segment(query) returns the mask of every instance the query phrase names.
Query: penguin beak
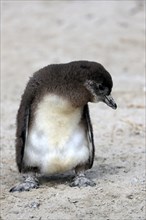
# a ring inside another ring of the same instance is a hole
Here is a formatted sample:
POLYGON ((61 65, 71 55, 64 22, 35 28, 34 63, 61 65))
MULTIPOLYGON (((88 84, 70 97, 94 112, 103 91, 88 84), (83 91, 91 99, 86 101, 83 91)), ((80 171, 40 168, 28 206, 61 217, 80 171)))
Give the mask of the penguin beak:
POLYGON ((118 108, 117 107, 117 105, 111 95, 106 95, 105 94, 104 99, 103 101, 110 107, 114 109, 118 108))

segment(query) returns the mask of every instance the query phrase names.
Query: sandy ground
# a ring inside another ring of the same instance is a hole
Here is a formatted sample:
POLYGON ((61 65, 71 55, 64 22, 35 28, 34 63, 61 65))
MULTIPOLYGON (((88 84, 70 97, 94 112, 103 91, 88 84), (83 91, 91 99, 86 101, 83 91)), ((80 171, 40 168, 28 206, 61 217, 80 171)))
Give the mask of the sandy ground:
POLYGON ((101 220, 145 220, 145 159, 144 136, 144 110, 145 106, 144 99, 145 92, 144 85, 144 1, 141 0, 137 1, 6 1, 2 1, 1 14, 2 22, 1 47, 2 51, 1 56, 1 164, 1 219, 6 220, 12 219, 16 220, 20 219, 25 220, 33 219, 42 220, 86 220, 90 219, 101 220), (91 116, 94 128, 96 151, 96 155, 93 168, 87 172, 87 176, 93 179, 98 184, 94 187, 78 188, 70 188, 69 184, 74 174, 71 172, 51 177, 45 177, 41 178, 42 185, 39 189, 28 192, 16 193, 9 193, 9 189, 19 181, 19 175, 15 163, 15 150, 14 146, 15 134, 15 119, 20 100, 21 95, 30 75, 40 68, 51 63, 67 62, 73 60, 80 60, 82 59, 93 60, 102 63, 111 74, 114 82, 113 95, 116 100, 119 108, 115 111, 101 103, 97 104, 90 104, 90 108, 91 116))

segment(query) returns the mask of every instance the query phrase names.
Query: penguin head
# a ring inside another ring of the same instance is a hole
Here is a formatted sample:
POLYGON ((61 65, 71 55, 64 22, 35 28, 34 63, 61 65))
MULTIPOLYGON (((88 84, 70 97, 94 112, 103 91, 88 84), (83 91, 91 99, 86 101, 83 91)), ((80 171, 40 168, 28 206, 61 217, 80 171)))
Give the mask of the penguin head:
POLYGON ((112 78, 111 76, 101 64, 97 63, 96 62, 96 66, 94 63, 93 67, 90 68, 90 74, 88 74, 88 79, 86 79, 85 84, 84 84, 87 90, 90 92, 91 96, 91 102, 100 102, 100 101, 105 103, 110 107, 114 109, 118 108, 117 107, 117 105, 111 95, 111 93, 113 85, 112 78))

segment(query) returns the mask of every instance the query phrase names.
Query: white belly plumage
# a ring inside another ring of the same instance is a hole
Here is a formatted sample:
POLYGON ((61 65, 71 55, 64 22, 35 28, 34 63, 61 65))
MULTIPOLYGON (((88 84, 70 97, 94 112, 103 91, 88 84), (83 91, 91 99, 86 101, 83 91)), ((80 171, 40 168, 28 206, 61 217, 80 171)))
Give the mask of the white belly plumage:
POLYGON ((24 161, 25 165, 30 166, 39 167, 42 173, 47 174, 62 172, 75 168, 77 165, 85 163, 89 159, 89 154, 88 141, 86 135, 86 130, 80 122, 81 118, 82 110, 81 108, 73 108, 69 102, 55 95, 46 95, 43 99, 39 104, 37 109, 35 113, 35 118, 33 124, 28 133, 25 146, 24 155, 24 161))

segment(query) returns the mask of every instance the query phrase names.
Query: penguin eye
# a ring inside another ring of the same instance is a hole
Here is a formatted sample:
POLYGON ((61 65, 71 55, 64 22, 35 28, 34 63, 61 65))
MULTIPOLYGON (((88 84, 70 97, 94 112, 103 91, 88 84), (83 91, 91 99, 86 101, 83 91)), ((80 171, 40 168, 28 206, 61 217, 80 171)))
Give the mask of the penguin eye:
POLYGON ((101 85, 99 85, 99 90, 104 91, 104 87, 101 85))

